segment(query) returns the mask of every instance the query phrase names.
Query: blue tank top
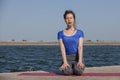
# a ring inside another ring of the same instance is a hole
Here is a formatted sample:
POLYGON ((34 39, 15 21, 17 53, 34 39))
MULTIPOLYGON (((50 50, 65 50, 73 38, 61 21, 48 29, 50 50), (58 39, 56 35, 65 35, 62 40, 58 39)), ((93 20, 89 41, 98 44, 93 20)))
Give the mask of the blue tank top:
POLYGON ((84 34, 82 30, 78 30, 78 28, 76 32, 74 35, 70 36, 68 36, 64 35, 64 31, 63 30, 58 32, 58 37, 57 35, 59 41, 61 38, 65 47, 65 50, 67 55, 74 54, 78 53, 78 50, 79 38, 84 37, 84 34))

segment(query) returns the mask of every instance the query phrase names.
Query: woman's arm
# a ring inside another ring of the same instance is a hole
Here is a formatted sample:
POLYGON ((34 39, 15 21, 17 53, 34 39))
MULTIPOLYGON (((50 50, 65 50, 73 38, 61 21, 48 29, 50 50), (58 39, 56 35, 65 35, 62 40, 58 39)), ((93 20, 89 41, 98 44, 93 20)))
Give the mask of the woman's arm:
POLYGON ((62 67, 61 65, 60 70, 64 70, 68 68, 69 66, 70 68, 70 66, 67 61, 65 49, 62 39, 60 39, 59 42, 60 47, 62 56, 63 62, 62 67))
POLYGON ((61 53, 62 55, 63 63, 67 63, 66 55, 65 50, 65 49, 62 39, 60 39, 59 42, 61 53))
POLYGON ((79 40, 78 51, 78 55, 79 59, 78 62, 78 66, 82 67, 83 68, 84 67, 83 60, 83 38, 80 38, 79 40))

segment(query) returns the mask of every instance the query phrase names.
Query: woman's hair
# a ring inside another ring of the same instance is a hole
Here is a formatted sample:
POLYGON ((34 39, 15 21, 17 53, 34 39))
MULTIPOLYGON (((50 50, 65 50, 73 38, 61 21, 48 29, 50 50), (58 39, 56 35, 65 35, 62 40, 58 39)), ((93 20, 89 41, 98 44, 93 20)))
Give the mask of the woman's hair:
POLYGON ((71 10, 66 10, 64 14, 64 19, 66 19, 66 15, 70 13, 73 15, 75 21, 75 13, 71 10))

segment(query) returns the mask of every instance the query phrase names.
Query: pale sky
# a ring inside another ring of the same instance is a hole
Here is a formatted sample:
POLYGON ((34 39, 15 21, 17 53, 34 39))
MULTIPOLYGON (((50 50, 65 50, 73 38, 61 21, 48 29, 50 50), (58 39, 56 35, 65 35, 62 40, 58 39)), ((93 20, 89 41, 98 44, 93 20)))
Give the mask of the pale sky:
POLYGON ((76 15, 76 25, 78 25, 78 27, 76 28, 83 30, 85 38, 85 40, 95 40, 114 41, 120 41, 120 0, 0 0, 0 41, 9 41, 13 39, 17 41, 25 40, 32 41, 42 41, 40 40, 47 41, 57 41, 57 32, 66 28, 66 25, 64 21, 63 16, 65 10, 69 9, 74 11, 76 15))

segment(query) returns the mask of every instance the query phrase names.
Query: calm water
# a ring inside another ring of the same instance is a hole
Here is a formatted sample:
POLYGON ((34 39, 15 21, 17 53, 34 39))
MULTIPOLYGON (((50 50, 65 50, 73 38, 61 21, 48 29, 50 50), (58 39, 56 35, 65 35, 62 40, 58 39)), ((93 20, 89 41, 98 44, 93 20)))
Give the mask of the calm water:
MULTIPOLYGON (((61 56, 59 46, 0 46, 0 72, 11 72, 28 71, 36 71, 40 70, 51 71, 58 71, 58 69, 61 63, 61 56)), ((120 65, 120 46, 84 46, 84 56, 85 64, 87 67, 100 66, 120 65)))

